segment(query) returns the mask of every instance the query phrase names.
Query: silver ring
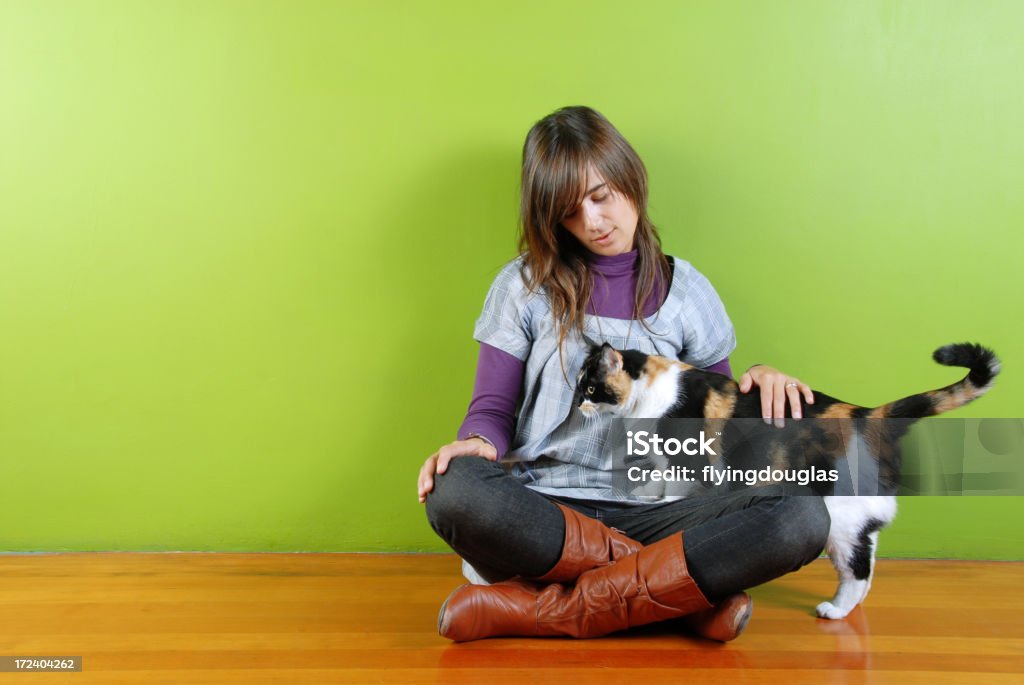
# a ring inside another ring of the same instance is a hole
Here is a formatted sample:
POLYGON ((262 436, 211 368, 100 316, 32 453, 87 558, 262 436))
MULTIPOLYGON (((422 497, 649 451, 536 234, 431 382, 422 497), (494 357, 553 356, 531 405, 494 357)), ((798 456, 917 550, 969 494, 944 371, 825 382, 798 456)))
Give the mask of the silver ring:
POLYGON ((799 385, 795 382, 787 383, 785 387, 796 387, 799 385))

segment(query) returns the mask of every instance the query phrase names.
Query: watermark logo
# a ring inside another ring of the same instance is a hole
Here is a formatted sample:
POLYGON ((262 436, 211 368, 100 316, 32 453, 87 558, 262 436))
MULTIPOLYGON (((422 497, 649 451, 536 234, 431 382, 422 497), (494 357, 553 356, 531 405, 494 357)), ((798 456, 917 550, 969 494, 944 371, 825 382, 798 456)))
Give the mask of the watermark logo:
POLYGON ((706 436, 705 431, 701 430, 698 436, 680 439, 675 437, 663 438, 658 434, 644 431, 627 431, 627 456, 677 456, 681 454, 692 456, 718 456, 711 446, 717 438, 706 436))

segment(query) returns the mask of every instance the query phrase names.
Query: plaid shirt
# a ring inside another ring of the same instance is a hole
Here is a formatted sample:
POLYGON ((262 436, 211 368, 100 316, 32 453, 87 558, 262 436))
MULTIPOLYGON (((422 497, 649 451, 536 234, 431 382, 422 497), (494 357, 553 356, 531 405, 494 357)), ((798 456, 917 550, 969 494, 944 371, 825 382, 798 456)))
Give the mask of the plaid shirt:
MULTIPOLYGON (((522 257, 507 264, 492 283, 473 334, 475 339, 509 353, 525 363, 523 394, 518 409, 511 447, 501 461, 524 484, 540 492, 567 498, 644 503, 651 498, 638 498, 612 488, 611 453, 604 446, 611 419, 607 414, 588 421, 572 405, 576 377, 589 350, 589 344, 573 333, 565 339, 563 372, 557 346, 558 333, 544 289, 529 293, 520 275, 522 257)), ((734 328, 717 293, 705 277, 685 261, 674 257, 674 270, 668 296, 658 311, 646 320, 649 330, 638 321, 586 315, 584 321, 585 336, 598 343, 605 342, 619 349, 632 349, 682 360, 697 367, 707 367, 731 354, 736 345, 734 328)))

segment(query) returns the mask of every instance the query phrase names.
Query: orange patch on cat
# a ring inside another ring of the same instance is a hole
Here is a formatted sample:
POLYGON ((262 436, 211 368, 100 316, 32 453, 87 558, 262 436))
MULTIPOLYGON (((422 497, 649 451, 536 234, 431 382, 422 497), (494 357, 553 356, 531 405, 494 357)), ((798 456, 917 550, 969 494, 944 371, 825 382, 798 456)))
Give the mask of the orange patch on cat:
POLYGON ((673 361, 661 356, 652 355, 647 358, 644 367, 644 372, 647 378, 648 387, 655 382, 654 381, 674 365, 673 361))
POLYGON ((825 409, 822 413, 817 415, 816 418, 851 418, 855 409, 854 405, 843 403, 836 403, 825 409))
POLYGON ((606 380, 606 384, 617 396, 619 403, 624 403, 629 396, 632 386, 632 380, 628 373, 623 370, 608 376, 606 380))
POLYGON ((973 385, 968 383, 958 386, 951 391, 937 391, 926 393, 932 400, 936 413, 941 413, 953 410, 963 406, 974 399, 979 395, 973 385))
POLYGON ((703 410, 703 415, 708 418, 731 418, 735 408, 736 400, 736 396, 734 392, 729 394, 722 393, 714 389, 708 391, 703 410))
POLYGON ((827 453, 834 454, 841 454, 846 452, 855 431, 853 420, 833 420, 822 424, 818 424, 824 431, 823 435, 822 446, 827 453))

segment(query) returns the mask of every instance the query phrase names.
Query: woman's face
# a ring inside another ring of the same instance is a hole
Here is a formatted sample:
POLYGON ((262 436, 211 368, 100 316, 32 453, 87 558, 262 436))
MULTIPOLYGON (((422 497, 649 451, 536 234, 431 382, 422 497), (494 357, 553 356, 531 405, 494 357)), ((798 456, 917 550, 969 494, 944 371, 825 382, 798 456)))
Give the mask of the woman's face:
POLYGON ((592 167, 587 169, 586 193, 581 204, 575 208, 562 220, 562 224, 582 245, 595 254, 610 256, 621 254, 634 249, 634 237, 638 222, 638 213, 630 199, 614 191, 592 167))

